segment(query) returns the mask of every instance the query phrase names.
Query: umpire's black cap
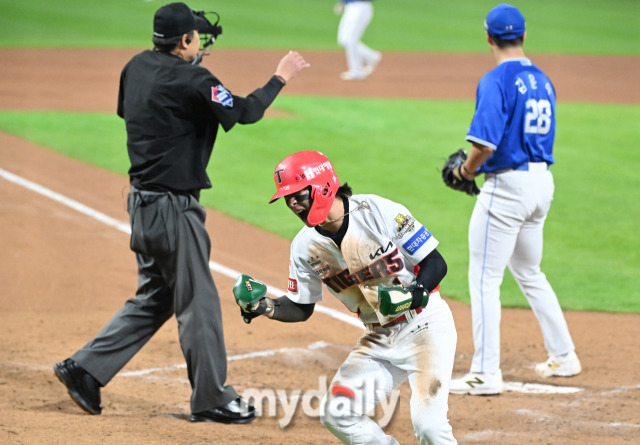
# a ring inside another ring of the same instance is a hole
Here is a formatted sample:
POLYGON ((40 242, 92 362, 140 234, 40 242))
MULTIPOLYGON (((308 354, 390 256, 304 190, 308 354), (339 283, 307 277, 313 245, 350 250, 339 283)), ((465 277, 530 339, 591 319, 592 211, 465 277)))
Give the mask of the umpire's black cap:
POLYGON ((202 32, 208 29, 211 25, 203 18, 195 15, 193 11, 185 3, 179 2, 164 5, 156 11, 154 18, 154 36, 162 38, 169 38, 183 35, 195 30, 202 32))

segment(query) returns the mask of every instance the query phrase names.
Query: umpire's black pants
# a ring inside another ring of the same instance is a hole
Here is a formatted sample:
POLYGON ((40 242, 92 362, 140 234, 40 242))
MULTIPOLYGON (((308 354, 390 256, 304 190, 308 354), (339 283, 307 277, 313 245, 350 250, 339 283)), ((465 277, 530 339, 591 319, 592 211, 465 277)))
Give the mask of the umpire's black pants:
POLYGON ((108 383, 174 313, 177 317, 180 342, 187 366, 189 380, 192 387, 191 412, 200 412, 226 404, 238 396, 232 386, 225 385, 227 366, 219 296, 208 265, 211 245, 205 226, 206 211, 192 195, 141 191, 132 187, 128 197, 128 208, 132 230, 131 247, 135 252, 138 265, 138 288, 135 298, 129 299, 124 306, 91 341, 71 357, 103 385, 108 383))

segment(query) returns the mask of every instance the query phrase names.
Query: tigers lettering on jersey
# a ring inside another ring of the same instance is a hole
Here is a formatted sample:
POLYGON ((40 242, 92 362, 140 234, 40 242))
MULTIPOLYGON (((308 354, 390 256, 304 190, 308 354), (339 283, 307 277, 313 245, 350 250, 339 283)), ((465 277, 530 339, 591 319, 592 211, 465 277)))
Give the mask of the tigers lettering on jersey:
POLYGON ((352 274, 347 268, 335 275, 323 279, 324 284, 337 293, 349 287, 363 283, 370 280, 394 274, 403 270, 405 265, 402 259, 398 256, 399 252, 397 247, 392 252, 374 262, 368 266, 361 269, 352 274))
POLYGON ((210 99, 214 102, 219 103, 226 107, 233 107, 233 97, 221 84, 216 87, 212 87, 211 90, 212 98, 210 99))

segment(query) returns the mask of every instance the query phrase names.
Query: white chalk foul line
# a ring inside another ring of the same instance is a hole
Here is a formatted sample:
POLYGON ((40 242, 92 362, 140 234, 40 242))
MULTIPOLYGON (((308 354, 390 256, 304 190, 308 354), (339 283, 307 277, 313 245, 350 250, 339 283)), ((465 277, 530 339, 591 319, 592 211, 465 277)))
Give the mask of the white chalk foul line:
MULTIPOLYGON (((0 177, 51 199, 118 230, 127 234, 131 234, 130 226, 128 222, 119 221, 103 213, 40 185, 0 168, 0 177)), ((571 393, 583 391, 583 388, 562 387, 558 386, 516 382, 505 383, 505 389, 509 391, 540 394, 563 393, 571 393)), ((363 328, 361 322, 352 316, 336 310, 316 304, 315 311, 319 312, 356 327, 363 328)), ((240 272, 216 262, 210 261, 209 266, 212 270, 235 280, 240 272)), ((261 351, 254 353, 228 357, 229 361, 242 359, 233 357, 251 358, 289 351, 293 348, 281 348, 276 350, 266 351, 261 351)), ((185 367, 187 365, 177 365, 164 368, 155 368, 150 370, 132 371, 140 375, 147 374, 161 370, 173 369, 185 367)), ((287 293, 283 290, 268 285, 267 292, 277 298, 287 293)), ((119 375, 135 375, 130 373, 122 373, 119 375)))
POLYGON ((0 168, 0 176, 9 181, 26 188, 60 203, 109 226, 113 227, 127 234, 131 234, 129 223, 121 222, 102 213, 76 201, 62 195, 49 189, 0 168))
MULTIPOLYGON (((255 352, 236 355, 227 357, 227 362, 272 356, 280 354, 297 353, 305 353, 309 351, 331 346, 329 343, 322 341, 311 343, 307 348, 279 348, 268 350, 264 350, 255 352)), ((137 377, 159 372, 177 369, 182 369, 186 368, 186 364, 180 364, 159 368, 151 368, 135 371, 122 372, 118 374, 119 376, 130 377, 137 377)))
MULTIPOLYGON (((280 354, 289 354, 293 353, 297 356, 315 350, 333 346, 330 342, 318 341, 308 345, 306 348, 297 347, 293 348, 279 348, 229 356, 227 358, 228 362, 232 361, 247 360, 262 357, 274 356, 280 354)), ((143 370, 121 372, 116 376, 121 377, 142 377, 150 379, 157 379, 174 382, 189 383, 188 379, 157 376, 151 376, 151 374, 187 368, 185 364, 179 364, 160 367, 143 369, 143 370)), ((0 360, 0 367, 4 366, 19 369, 27 369, 33 371, 50 371, 52 367, 40 365, 35 366, 32 364, 21 362, 6 362, 0 360)))
MULTIPOLYGON (((130 235, 131 231, 130 224, 126 222, 119 221, 105 214, 49 189, 33 182, 0 168, 0 176, 9 181, 26 188, 51 199, 120 231, 130 235)), ((322 313, 356 327, 363 328, 362 323, 353 316, 336 310, 316 304, 315 311, 322 313)), ((216 262, 210 260, 209 265, 211 270, 219 273, 235 280, 241 273, 233 269, 216 262)), ((287 292, 275 287, 268 285, 267 293, 278 298, 287 292)))

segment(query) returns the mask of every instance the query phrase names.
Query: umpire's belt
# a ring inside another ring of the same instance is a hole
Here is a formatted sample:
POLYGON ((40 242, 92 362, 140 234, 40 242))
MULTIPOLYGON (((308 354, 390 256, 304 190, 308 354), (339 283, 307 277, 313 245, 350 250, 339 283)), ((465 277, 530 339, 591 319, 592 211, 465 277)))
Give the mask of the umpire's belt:
POLYGON ((410 321, 423 311, 426 308, 419 308, 407 311, 397 318, 384 325, 377 323, 363 323, 368 329, 372 329, 378 327, 383 327, 387 328, 398 324, 405 321, 410 321))
POLYGON ((170 193, 174 195, 181 196, 190 196, 194 197, 198 202, 200 195, 200 190, 190 190, 186 191, 170 190, 169 189, 165 190, 152 190, 141 188, 140 186, 136 186, 130 185, 130 190, 133 192, 139 192, 149 194, 163 194, 170 193))

